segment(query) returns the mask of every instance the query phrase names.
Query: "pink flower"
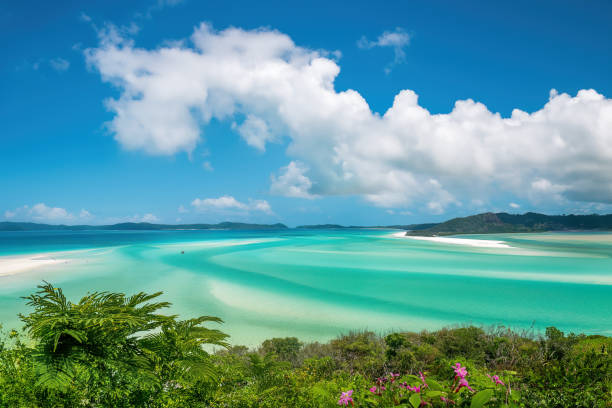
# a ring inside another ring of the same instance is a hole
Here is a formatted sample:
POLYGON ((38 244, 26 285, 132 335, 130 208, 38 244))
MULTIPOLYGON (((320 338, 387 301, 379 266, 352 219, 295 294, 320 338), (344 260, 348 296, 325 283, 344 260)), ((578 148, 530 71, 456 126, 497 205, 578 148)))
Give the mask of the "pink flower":
POLYGON ((487 375, 496 385, 500 385, 505 386, 505 385, 501 380, 498 375, 491 376, 487 374, 487 375))
POLYGON ((401 375, 398 373, 391 373, 389 374, 390 378, 390 381, 393 382, 395 381, 396 377, 398 377, 401 375))
POLYGON ((376 394, 377 393, 377 389, 376 386, 374 386, 370 388, 369 391, 376 394))
POLYGON ((456 363, 454 367, 454 369, 456 376, 455 378, 464 378, 468 375, 467 370, 464 366, 463 368, 460 363, 456 363))
POLYGON ((460 378, 457 388, 454 392, 458 392, 464 387, 468 389, 473 392, 474 391, 470 386, 468 382, 465 378, 460 378))
POLYGON ((338 401, 338 405, 343 405, 348 407, 349 403, 353 406, 354 404, 353 400, 351 396, 353 392, 353 390, 349 390, 345 392, 342 392, 340 397, 338 401))
POLYGON ((421 386, 417 386, 411 387, 413 386, 407 386, 407 390, 408 389, 411 391, 418 393, 421 391, 421 386))
POLYGON ((423 385, 426 387, 427 387, 427 383, 425 377, 423 373, 419 371, 419 376, 421 380, 423 385))

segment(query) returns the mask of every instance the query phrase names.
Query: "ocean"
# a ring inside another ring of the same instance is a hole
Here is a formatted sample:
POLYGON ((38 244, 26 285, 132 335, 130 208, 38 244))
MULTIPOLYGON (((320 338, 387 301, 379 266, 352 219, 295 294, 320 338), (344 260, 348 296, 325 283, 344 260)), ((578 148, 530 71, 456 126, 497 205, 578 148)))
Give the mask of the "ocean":
POLYGON ((218 231, 84 231, 0 232, 0 319, 5 329, 22 326, 16 314, 29 311, 21 297, 33 292, 43 279, 61 287, 73 302, 89 291, 164 292, 161 298, 174 304, 167 312, 185 317, 212 315, 220 317, 226 322, 218 328, 231 335, 231 344, 255 345, 268 338, 294 336, 304 341, 324 341, 351 330, 366 329, 382 333, 394 330, 414 331, 472 324, 480 326, 503 326, 540 333, 549 325, 568 332, 612 335, 612 233, 558 233, 475 235, 456 237, 470 239, 471 245, 411 239, 397 236, 397 231, 368 229, 335 230, 218 231), (482 246, 492 241, 504 241, 501 245, 482 246))

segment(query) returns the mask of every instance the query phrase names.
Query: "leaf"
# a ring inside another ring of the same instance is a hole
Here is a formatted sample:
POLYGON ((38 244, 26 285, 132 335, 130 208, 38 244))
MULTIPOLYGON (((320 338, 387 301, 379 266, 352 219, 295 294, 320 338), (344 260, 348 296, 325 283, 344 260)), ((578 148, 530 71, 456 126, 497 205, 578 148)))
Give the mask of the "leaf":
POLYGON ((430 379, 427 379, 427 384, 429 389, 437 391, 442 391, 443 389, 443 388, 439 383, 434 380, 430 379))
POLYGON ((412 395, 409 400, 411 405, 415 408, 419 408, 419 407, 421 403, 421 399, 420 394, 416 393, 412 395))
POLYGON ((485 389, 475 394, 472 399, 471 403, 470 408, 480 408, 484 406, 491 398, 493 394, 493 390, 489 389, 485 389))

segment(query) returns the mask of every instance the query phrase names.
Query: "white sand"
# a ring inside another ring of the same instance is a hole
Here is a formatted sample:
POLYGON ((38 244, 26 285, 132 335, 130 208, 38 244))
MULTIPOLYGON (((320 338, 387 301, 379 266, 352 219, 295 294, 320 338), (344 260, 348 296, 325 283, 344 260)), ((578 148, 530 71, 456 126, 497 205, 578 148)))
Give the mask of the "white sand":
POLYGON ((404 232, 393 233, 393 237, 398 237, 419 240, 435 242, 447 244, 461 245, 465 245, 474 247, 491 248, 513 248, 504 241, 494 240, 488 240, 474 239, 462 238, 440 237, 430 237, 410 236, 406 236, 404 232))
POLYGON ((58 254, 46 254, 34 254, 19 256, 4 256, 0 257, 0 276, 5 276, 17 274, 41 267, 56 264, 69 262, 66 260, 57 258, 58 254))

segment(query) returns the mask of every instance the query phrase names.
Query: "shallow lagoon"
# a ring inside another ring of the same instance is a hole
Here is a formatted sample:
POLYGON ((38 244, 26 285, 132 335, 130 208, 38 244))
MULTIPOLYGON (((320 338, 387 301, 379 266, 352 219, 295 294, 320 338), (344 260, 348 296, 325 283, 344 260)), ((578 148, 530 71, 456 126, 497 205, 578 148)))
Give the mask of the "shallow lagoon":
POLYGON ((415 330, 467 323, 540 329, 552 325, 567 331, 612 334, 612 234, 587 233, 471 235, 464 238, 502 240, 511 248, 488 248, 415 240, 393 236, 393 230, 356 230, 235 232, 231 231, 59 232, 0 233, 0 255, 51 254, 58 262, 9 276, 0 276, 0 320, 10 326, 19 326, 16 313, 28 311, 20 297, 27 294, 43 279, 62 287, 69 296, 77 296, 88 290, 135 291, 165 291, 164 299, 174 303, 170 312, 188 316, 211 313, 226 320, 223 329, 232 335, 232 343, 252 345, 272 336, 297 336, 304 340, 325 340, 352 329, 365 328, 380 331, 395 329, 415 330))

